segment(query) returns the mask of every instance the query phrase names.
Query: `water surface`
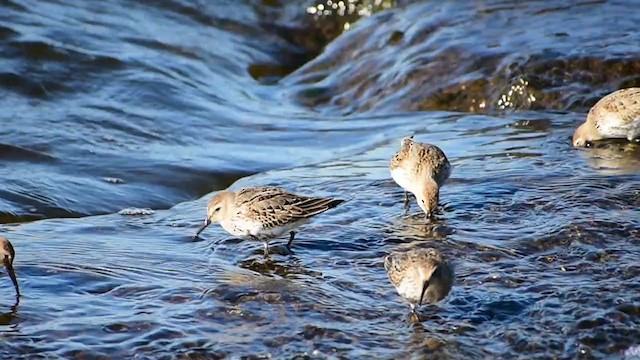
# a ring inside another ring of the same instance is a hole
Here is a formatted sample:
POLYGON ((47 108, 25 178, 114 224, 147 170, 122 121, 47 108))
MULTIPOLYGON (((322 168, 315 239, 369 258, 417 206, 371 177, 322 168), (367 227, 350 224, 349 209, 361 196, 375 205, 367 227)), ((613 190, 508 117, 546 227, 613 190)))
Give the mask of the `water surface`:
POLYGON ((0 123, 0 233, 11 240, 17 252, 15 265, 23 296, 16 307, 9 278, 0 277, 1 358, 366 358, 586 358, 621 357, 640 340, 640 216, 640 145, 614 141, 588 149, 572 149, 569 137, 598 97, 618 88, 640 84, 640 37, 632 2, 478 1, 474 2, 388 1, 348 1, 355 11, 326 11, 328 2, 223 1, 216 5, 193 1, 6 1, 0 3, 0 94, 4 111, 0 123), (211 225, 198 241, 190 237, 204 217, 206 202, 217 190, 274 184, 303 194, 340 197, 348 201, 305 226, 295 240, 291 256, 284 248, 285 240, 273 243, 271 258, 262 258, 262 245, 237 239, 211 225), (420 325, 408 321, 408 309, 386 279, 382 258, 391 251, 419 247, 436 247, 455 263, 457 279, 449 298, 424 309, 420 325), (455 168, 442 192, 439 219, 428 224, 414 202, 409 214, 402 209, 403 191, 391 180, 387 166, 403 135, 440 145, 455 168))

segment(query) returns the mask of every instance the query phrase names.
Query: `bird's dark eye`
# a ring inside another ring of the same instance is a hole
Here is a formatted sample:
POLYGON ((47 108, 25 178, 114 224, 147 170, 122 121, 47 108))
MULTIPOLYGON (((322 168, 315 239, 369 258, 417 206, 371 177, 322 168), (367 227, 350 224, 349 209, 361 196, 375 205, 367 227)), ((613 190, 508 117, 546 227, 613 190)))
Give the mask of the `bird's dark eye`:
POLYGON ((393 264, 393 268, 394 266, 395 271, 400 272, 402 271, 402 269, 399 263, 394 261, 393 264))
POLYGON ((592 142, 588 141, 585 142, 585 147, 592 147, 592 142))
POLYGON ((220 209, 220 207, 218 207, 214 209, 214 213, 217 213, 220 209))

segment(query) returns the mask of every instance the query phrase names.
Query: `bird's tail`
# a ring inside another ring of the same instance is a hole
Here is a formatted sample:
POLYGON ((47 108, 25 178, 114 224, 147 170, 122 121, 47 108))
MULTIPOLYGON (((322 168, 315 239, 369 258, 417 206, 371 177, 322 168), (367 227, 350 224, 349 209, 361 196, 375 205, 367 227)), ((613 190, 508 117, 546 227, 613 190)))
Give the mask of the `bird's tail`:
POLYGON ((310 198, 305 201, 297 205, 305 211, 305 217, 310 217, 319 214, 328 210, 336 207, 345 201, 341 199, 323 198, 310 198))

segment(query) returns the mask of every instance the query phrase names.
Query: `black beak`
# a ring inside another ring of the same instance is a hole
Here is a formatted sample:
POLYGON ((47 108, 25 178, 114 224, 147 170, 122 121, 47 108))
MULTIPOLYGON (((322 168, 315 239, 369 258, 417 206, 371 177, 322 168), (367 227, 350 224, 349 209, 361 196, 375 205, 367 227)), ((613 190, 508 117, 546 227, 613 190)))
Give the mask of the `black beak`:
POLYGON ((11 279, 14 285, 16 292, 17 297, 19 298, 20 296, 19 286, 17 280, 12 264, 7 256, 5 256, 3 262, 7 270, 7 272, 11 279))
POLYGON ((193 237, 194 239, 198 237, 198 236, 205 228, 211 224, 211 222, 209 218, 205 219, 203 224, 199 227, 197 231, 194 235, 193 237))
POLYGON ((427 222, 435 222, 436 220, 435 211, 433 210, 426 214, 426 218, 427 222))
POLYGON ((422 306, 423 298, 429 285, 429 281, 425 281, 423 284, 423 286, 420 299, 419 302, 419 306, 422 306))

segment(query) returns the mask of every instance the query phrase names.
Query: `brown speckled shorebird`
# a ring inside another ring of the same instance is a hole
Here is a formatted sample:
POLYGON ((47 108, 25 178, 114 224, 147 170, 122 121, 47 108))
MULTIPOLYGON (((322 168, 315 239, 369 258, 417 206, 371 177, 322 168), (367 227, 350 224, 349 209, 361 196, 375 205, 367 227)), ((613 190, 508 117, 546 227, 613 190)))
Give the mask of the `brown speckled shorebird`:
POLYGON ((430 219, 437 208, 439 199, 439 191, 451 174, 451 166, 446 156, 442 150, 434 145, 422 143, 414 141, 413 136, 404 138, 401 143, 401 148, 392 158, 390 164, 391 175, 395 182, 405 190, 405 207, 409 209, 409 197, 408 192, 413 193, 417 200, 419 206, 430 219))
POLYGON ((435 303, 441 300, 447 296, 451 289, 454 281, 455 274, 452 266, 446 262, 443 256, 438 250, 431 248, 421 249, 415 249, 404 252, 393 252, 389 255, 385 257, 384 264, 385 269, 391 282, 396 289, 399 295, 409 303, 412 312, 415 312, 417 306, 427 303, 435 303))
POLYGON ((2 261, 6 269, 9 276, 13 282, 16 293, 17 298, 20 298, 20 293, 19 288, 16 276, 13 267, 13 261, 15 257, 15 252, 13 247, 9 240, 4 237, 0 237, 0 256, 2 257, 2 261))
POLYGON ((625 138, 630 141, 640 138, 640 88, 627 88, 610 93, 601 99, 590 109, 585 122, 578 127, 574 133, 572 141, 574 147, 586 147, 593 141, 611 138, 625 138))
POLYGON ((312 217, 335 207, 344 200, 327 198, 319 198, 296 195, 276 187, 256 187, 242 189, 236 192, 230 191, 222 191, 215 195, 209 202, 207 208, 207 217, 194 236, 195 239, 211 222, 219 222, 223 229, 233 235, 241 238, 262 241, 264 245, 265 257, 268 253, 268 241, 287 233, 291 234, 287 246, 288 250, 296 234, 293 230, 306 223, 312 217))

